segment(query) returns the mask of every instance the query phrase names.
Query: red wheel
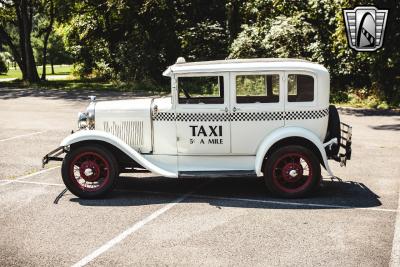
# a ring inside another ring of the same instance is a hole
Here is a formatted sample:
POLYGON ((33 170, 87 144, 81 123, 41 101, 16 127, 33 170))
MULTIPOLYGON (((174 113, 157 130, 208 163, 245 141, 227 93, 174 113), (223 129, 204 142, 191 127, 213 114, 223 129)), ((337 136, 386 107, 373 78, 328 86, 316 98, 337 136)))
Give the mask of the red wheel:
POLYGON ((280 149, 275 152, 267 159, 265 171, 264 172, 266 185, 272 192, 280 196, 292 198, 305 196, 313 190, 319 182, 320 172, 320 165, 318 160, 312 152, 306 148, 299 146, 288 146, 280 149))
POLYGON ((112 154, 102 146, 85 146, 74 150, 67 154, 63 161, 62 170, 63 181, 70 191, 77 196, 84 198, 93 198, 101 196, 110 191, 114 185, 117 174, 116 170, 118 169, 115 159, 112 154))

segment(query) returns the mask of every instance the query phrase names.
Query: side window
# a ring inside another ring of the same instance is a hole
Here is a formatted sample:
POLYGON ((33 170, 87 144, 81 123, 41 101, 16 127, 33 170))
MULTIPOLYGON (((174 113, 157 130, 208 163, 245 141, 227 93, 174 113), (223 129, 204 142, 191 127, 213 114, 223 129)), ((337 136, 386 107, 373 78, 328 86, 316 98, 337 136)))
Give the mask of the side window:
POLYGON ((309 102, 314 100, 314 79, 312 76, 299 74, 289 74, 288 77, 288 102, 309 102))
POLYGON ((236 76, 236 103, 274 103, 279 102, 279 74, 273 74, 271 75, 240 75, 236 76))
POLYGON ((178 77, 178 90, 179 88, 178 100, 179 104, 224 104, 224 81, 223 76, 202 76, 200 77, 178 77))

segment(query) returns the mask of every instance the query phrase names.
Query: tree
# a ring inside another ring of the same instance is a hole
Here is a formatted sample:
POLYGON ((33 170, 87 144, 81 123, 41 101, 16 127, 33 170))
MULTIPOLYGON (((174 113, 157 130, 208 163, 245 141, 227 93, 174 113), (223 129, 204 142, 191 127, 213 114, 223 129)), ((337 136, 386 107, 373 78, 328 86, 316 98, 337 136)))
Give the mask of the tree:
POLYGON ((73 63, 73 59, 71 55, 66 51, 64 43, 62 39, 62 37, 58 31, 55 31, 50 37, 49 39, 48 56, 50 62, 52 74, 54 74, 54 65, 57 64, 69 64, 73 63))
POLYGON ((3 73, 7 73, 8 69, 7 65, 3 57, 0 55, 0 74, 3 73))
POLYGON ((35 82, 40 81, 36 67, 31 40, 31 35, 33 27, 33 18, 36 7, 34 0, 0 0, 0 10, 1 14, 0 25, 0 41, 9 47, 15 60, 20 67, 24 80, 31 82, 35 82))
MULTIPOLYGON (((53 30, 53 26, 55 21, 55 11, 54 0, 41 0, 40 5, 39 4, 40 9, 38 13, 40 14, 40 18, 38 18, 38 20, 42 20, 43 28, 39 29, 39 36, 43 36, 43 41, 42 62, 42 73, 41 80, 45 80, 46 78, 47 53, 48 44, 49 38, 53 30)), ((54 72, 53 68, 53 64, 52 67, 52 72, 54 72)))

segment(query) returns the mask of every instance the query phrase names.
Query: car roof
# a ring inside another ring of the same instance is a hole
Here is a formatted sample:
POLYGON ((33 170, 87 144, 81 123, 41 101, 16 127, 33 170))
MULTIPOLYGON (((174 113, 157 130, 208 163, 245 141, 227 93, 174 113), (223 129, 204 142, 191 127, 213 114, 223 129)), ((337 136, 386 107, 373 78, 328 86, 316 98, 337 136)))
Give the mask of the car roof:
POLYGON ((184 58, 179 58, 175 64, 168 67, 166 71, 162 74, 165 76, 171 76, 174 74, 187 74, 191 73, 214 72, 239 71, 259 71, 266 70, 264 71, 273 70, 298 70, 320 72, 327 72, 326 68, 318 64, 307 60, 294 58, 264 58, 242 59, 231 59, 210 61, 190 62, 185 62, 184 58))

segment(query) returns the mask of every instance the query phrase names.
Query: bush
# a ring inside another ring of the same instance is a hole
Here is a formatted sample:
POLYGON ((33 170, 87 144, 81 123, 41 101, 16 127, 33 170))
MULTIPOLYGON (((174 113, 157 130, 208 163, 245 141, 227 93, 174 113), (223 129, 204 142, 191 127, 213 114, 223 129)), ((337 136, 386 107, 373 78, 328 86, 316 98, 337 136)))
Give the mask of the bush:
POLYGON ((349 97, 349 93, 345 91, 331 91, 330 98, 330 102, 333 103, 345 103, 349 102, 350 98, 349 97))
POLYGON ((378 105, 377 108, 380 109, 384 109, 385 110, 390 108, 387 102, 385 101, 384 101, 378 105))

